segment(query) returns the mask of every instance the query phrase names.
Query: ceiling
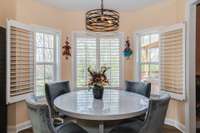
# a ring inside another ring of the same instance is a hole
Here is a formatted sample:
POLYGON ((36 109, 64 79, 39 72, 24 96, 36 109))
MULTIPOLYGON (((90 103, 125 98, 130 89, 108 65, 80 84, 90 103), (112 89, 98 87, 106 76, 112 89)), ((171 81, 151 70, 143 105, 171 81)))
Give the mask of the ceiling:
MULTIPOLYGON (((36 0, 48 5, 55 7, 64 9, 68 11, 79 11, 84 10, 82 11, 98 8, 100 7, 101 0, 36 0)), ((115 9, 116 10, 123 11, 130 10, 134 10, 145 7, 146 6, 150 5, 163 0, 104 0, 104 4, 105 8, 115 9)))

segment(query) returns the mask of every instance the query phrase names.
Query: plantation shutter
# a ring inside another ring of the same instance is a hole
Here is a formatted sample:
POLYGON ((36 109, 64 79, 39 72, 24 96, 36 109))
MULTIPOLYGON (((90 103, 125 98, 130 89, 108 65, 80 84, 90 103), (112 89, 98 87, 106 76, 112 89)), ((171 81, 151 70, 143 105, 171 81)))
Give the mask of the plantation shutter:
POLYGON ((110 67, 110 70, 106 73, 110 83, 110 86, 113 87, 119 88, 120 86, 120 56, 121 58, 120 51, 120 42, 119 38, 100 38, 100 66, 105 66, 110 67))
POLYGON ((122 67, 121 46, 121 38, 120 34, 103 34, 97 33, 99 34, 83 33, 78 33, 74 34, 74 39, 75 43, 73 51, 74 55, 74 64, 73 77, 74 75, 73 81, 74 81, 73 85, 79 89, 83 89, 88 87, 87 83, 90 77, 90 76, 87 70, 89 66, 93 69, 99 70, 102 66, 110 67, 112 69, 109 69, 106 73, 110 84, 106 87, 118 88, 122 87, 123 77, 122 73, 121 72, 122 67))
POLYGON ((77 37, 76 40, 76 59, 76 87, 81 88, 85 88, 87 87, 87 83, 89 76, 89 72, 88 74, 87 69, 90 65, 93 68, 97 67, 96 66, 96 38, 88 37, 77 37))
POLYGON ((33 37, 33 33, 29 27, 28 25, 22 24, 15 21, 14 21, 9 20, 7 26, 7 30, 8 34, 7 39, 8 37, 7 48, 7 70, 8 74, 7 81, 7 87, 8 93, 7 91, 8 96, 7 97, 8 103, 11 103, 20 101, 24 99, 28 95, 33 92, 34 88, 34 50, 33 37))
POLYGON ((185 25, 183 24, 176 24, 178 25, 171 26, 167 28, 161 34, 161 39, 160 37, 161 42, 160 49, 160 74, 161 90, 162 90, 169 93, 172 97, 180 100, 184 100, 185 98, 185 25))

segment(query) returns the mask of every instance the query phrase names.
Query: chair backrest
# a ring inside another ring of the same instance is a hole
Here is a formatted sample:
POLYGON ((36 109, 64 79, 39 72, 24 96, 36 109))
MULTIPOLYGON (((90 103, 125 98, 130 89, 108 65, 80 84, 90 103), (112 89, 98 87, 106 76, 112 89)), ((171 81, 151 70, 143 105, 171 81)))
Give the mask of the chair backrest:
POLYGON ((47 83, 45 85, 45 92, 47 101, 51 110, 51 113, 52 117, 56 117, 58 113, 57 112, 54 108, 54 102, 55 98, 63 94, 70 92, 70 88, 69 81, 61 81, 57 82, 47 83))
POLYGON ((31 121, 32 127, 34 133, 56 133, 51 120, 49 111, 48 106, 43 104, 39 104, 36 97, 32 96, 31 96, 26 99, 27 109, 28 107, 28 113, 31 121))
POLYGON ((140 82, 130 81, 125 81, 126 89, 128 91, 140 94, 141 95, 145 96, 149 98, 150 97, 151 89, 151 83, 140 82))
POLYGON ((144 126, 143 127, 140 131, 139 133, 162 133, 162 126, 164 125, 164 121, 166 116, 166 114, 168 107, 170 99, 170 96, 167 94, 162 94, 160 95, 156 95, 152 96, 152 98, 150 99, 148 112, 147 115, 144 126))

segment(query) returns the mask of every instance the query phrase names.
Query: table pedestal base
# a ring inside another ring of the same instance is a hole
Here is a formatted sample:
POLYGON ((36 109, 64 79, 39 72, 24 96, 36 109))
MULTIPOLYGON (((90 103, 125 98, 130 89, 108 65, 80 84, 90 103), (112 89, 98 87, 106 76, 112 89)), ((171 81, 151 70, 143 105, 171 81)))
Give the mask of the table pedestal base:
POLYGON ((101 122, 99 124, 99 133, 104 133, 104 124, 105 123, 101 122))

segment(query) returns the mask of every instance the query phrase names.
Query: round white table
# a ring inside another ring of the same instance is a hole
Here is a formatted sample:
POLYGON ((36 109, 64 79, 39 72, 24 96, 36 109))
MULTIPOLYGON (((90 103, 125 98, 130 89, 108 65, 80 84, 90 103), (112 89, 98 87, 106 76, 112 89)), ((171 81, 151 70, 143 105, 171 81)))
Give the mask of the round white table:
POLYGON ((99 133, 103 133, 104 131, 104 127, 103 123, 104 121, 113 120, 118 120, 130 118, 138 116, 145 113, 147 111, 149 99, 141 95, 135 93, 119 90, 109 89, 105 89, 104 91, 104 95, 102 100, 97 100, 93 98, 93 96, 92 91, 84 90, 76 91, 65 94, 60 96, 55 99, 54 104, 55 108, 60 112, 68 116, 79 119, 99 121, 99 133))

